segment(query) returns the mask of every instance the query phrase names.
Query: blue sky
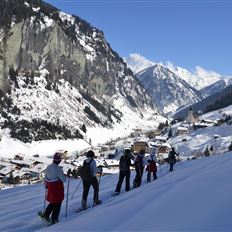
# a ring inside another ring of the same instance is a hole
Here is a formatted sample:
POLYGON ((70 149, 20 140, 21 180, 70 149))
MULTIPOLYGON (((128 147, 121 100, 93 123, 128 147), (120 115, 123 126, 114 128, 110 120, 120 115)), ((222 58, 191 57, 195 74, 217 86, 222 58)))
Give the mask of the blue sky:
POLYGON ((232 32, 231 28, 232 18, 232 0, 221 0, 216 1, 212 0, 179 0, 175 1, 167 0, 160 1, 150 0, 138 1, 120 0, 116 1, 106 0, 99 1, 79 0, 45 0, 49 3, 67 13, 77 15, 91 24, 104 32, 106 40, 110 43, 111 47, 122 57, 127 57, 131 53, 138 53, 150 60, 156 62, 162 62, 169 61, 176 65, 192 70, 197 66, 200 66, 207 70, 211 70, 225 75, 232 74, 232 32))

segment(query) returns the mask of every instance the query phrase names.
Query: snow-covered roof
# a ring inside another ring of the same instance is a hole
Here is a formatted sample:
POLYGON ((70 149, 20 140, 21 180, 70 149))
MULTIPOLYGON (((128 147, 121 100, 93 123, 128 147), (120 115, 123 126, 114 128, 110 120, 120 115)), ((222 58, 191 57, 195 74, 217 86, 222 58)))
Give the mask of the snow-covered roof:
POLYGON ((40 173, 44 171, 45 171, 45 170, 47 166, 46 164, 40 163, 34 166, 34 167, 30 169, 31 172, 40 173))
POLYGON ((176 128, 178 129, 176 130, 188 131, 188 128, 182 126, 180 126, 176 128))
POLYGON ((160 147, 166 147, 171 148, 172 146, 168 143, 162 143, 160 147))
POLYGON ((13 177, 15 178, 16 177, 20 177, 20 179, 23 175, 27 174, 31 174, 30 171, 18 170, 16 170, 12 172, 13 177))
POLYGON ((13 169, 9 166, 7 167, 5 167, 0 170, 0 174, 5 176, 5 175, 9 174, 12 170, 13 169))
POLYGON ((165 140, 166 142, 167 138, 166 136, 155 136, 155 139, 158 140, 164 141, 165 140))
POLYGON ((12 159, 11 162, 15 164, 21 165, 25 164, 26 165, 31 165, 36 161, 34 160, 20 160, 12 159))
POLYGON ((109 166, 114 166, 119 165, 119 160, 111 159, 105 159, 106 164, 109 166))
POLYGON ((11 167, 15 165, 12 164, 7 162, 1 161, 0 162, 0 166, 7 167, 11 167))

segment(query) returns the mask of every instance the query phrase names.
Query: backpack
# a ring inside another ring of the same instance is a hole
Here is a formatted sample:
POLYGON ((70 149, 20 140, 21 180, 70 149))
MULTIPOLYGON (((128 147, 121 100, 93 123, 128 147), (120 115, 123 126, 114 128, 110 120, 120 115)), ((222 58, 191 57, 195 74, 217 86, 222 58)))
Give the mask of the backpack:
POLYGON ((152 159, 149 163, 149 165, 147 167, 147 171, 156 172, 157 171, 156 162, 153 160, 152 159))
POLYGON ((79 168, 79 176, 84 180, 88 180, 92 178, 93 176, 91 171, 90 164, 93 160, 93 159, 88 163, 84 161, 83 165, 79 168))
POLYGON ((135 167, 142 169, 143 169, 143 157, 142 157, 139 155, 138 155, 135 160, 134 165, 135 163, 135 167))
POLYGON ((130 165, 130 161, 128 157, 122 156, 120 159, 120 171, 125 171, 129 170, 130 165))
POLYGON ((169 155, 169 159, 176 159, 175 154, 177 154, 173 151, 170 151, 169 155))

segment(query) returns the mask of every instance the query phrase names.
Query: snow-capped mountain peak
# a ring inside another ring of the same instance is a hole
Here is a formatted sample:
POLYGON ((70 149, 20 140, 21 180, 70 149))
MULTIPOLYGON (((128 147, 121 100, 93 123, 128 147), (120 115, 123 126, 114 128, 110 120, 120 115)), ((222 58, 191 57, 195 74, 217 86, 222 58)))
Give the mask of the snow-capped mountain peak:
POLYGON ((178 108, 182 106, 194 103, 202 98, 201 93, 192 87, 182 79, 173 72, 163 65, 161 64, 156 64, 143 70, 136 74, 137 78, 139 79, 150 96, 152 96, 153 102, 158 108, 161 111, 165 113, 173 112, 178 108))
POLYGON ((168 68, 179 76, 189 84, 198 90, 200 90, 220 80, 222 77, 221 75, 213 71, 210 71, 203 68, 199 66, 196 66, 192 73, 186 69, 181 67, 175 66, 170 62, 166 62, 165 64, 168 68))

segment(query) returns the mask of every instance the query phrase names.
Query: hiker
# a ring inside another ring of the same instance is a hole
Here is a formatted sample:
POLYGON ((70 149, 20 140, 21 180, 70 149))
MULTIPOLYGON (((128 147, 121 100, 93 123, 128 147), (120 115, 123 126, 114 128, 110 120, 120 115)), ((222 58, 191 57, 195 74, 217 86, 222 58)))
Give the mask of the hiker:
POLYGON ((119 164, 119 171, 120 169, 119 175, 119 179, 116 188, 115 193, 118 194, 120 193, 121 188, 124 178, 126 178, 125 186, 125 190, 128 191, 130 190, 130 176, 131 172, 130 169, 131 163, 131 159, 133 159, 133 157, 131 153, 130 149, 125 149, 124 152, 125 153, 121 156, 119 164))
POLYGON ((154 147, 151 151, 151 152, 147 159, 147 165, 146 169, 147 173, 147 182, 150 182, 151 180, 151 172, 153 175, 153 180, 156 180, 157 178, 157 174, 156 176, 157 170, 156 161, 157 163, 156 154, 156 150, 154 147))
POLYGON ((175 152, 175 150, 173 146, 172 149, 169 153, 168 157, 170 166, 169 171, 172 172, 173 171, 173 167, 176 162, 176 156, 180 155, 179 154, 175 152))
POLYGON ((142 179, 144 168, 146 164, 145 154, 145 150, 141 149, 139 153, 136 158, 135 157, 134 163, 136 174, 135 178, 133 182, 133 184, 134 188, 139 187, 141 185, 142 179))
POLYGON ((59 222, 59 215, 62 203, 64 199, 64 186, 63 182, 67 181, 66 180, 66 177, 63 172, 62 168, 58 166, 61 162, 63 156, 59 153, 55 153, 53 157, 53 163, 47 166, 45 173, 45 176, 44 183, 47 193, 47 194, 46 198, 49 203, 45 211, 46 212, 40 212, 38 213, 41 218, 46 220, 47 222, 51 222, 51 224, 55 224, 55 223, 59 222))
POLYGON ((86 155, 87 159, 84 160, 83 165, 89 165, 90 174, 86 179, 83 175, 82 177, 83 185, 82 205, 82 209, 87 209, 87 199, 90 187, 91 186, 92 186, 94 190, 93 201, 93 206, 95 206, 99 204, 101 204, 101 200, 99 200, 99 185, 98 180, 96 176, 98 170, 96 165, 96 161, 94 159, 95 154, 94 153, 92 150, 89 150, 86 155))

